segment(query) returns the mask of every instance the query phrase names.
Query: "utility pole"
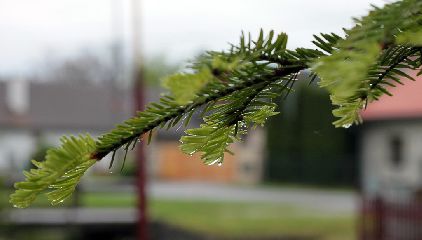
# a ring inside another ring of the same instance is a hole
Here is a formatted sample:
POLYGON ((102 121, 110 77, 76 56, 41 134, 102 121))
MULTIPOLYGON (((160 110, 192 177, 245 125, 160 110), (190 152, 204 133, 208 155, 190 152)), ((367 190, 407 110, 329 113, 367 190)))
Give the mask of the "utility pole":
MULTIPOLYGON (((142 66, 141 62, 142 56, 140 42, 140 7, 139 0, 132 0, 132 23, 133 59, 133 84, 135 113, 144 109, 145 102, 144 99, 144 86, 142 66)), ((137 177, 136 181, 137 189, 137 200, 138 214, 137 237, 138 240, 147 240, 148 238, 147 204, 146 189, 146 161, 143 143, 137 145, 137 149, 135 151, 135 156, 137 167, 137 177)))
POLYGON ((122 104, 122 100, 118 91, 123 86, 127 87, 127 83, 123 83, 124 75, 124 64, 122 52, 123 48, 123 17, 122 0, 110 0, 111 27, 110 50, 111 66, 110 70, 111 70, 110 78, 106 85, 110 88, 110 107, 111 105, 110 117, 113 122, 117 122, 117 118, 121 104, 122 104))

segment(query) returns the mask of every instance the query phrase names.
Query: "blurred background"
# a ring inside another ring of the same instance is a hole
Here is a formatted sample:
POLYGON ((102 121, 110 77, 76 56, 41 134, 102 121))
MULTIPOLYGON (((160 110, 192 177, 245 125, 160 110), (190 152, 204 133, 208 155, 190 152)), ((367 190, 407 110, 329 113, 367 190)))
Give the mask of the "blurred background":
POLYGON ((145 149, 146 182, 137 181, 139 156, 131 152, 121 172, 122 161, 117 161, 112 169, 108 168, 110 155, 95 165, 83 179, 73 197, 60 206, 52 206, 41 196, 30 209, 13 209, 7 201, 14 182, 22 179, 22 170, 31 168, 30 159, 42 160, 47 148, 58 145, 60 135, 87 132, 97 137, 134 113, 133 82, 137 72, 142 71, 144 103, 157 100, 161 91, 160 82, 163 77, 184 68, 190 59, 206 50, 224 50, 230 42, 236 44, 242 30, 256 36, 260 29, 286 32, 289 36, 288 48, 311 47, 312 35, 322 32, 341 33, 341 28, 353 26, 351 18, 366 14, 372 3, 380 7, 387 2, 380 0, 356 0, 352 2, 329 0, 314 1, 296 0, 232 0, 228 1, 160 0, 13 0, 0 0, 0 239, 147 239, 145 235, 137 234, 139 216, 145 216, 149 239, 345 239, 422 239, 420 202, 422 198, 422 129, 421 85, 414 82, 394 90, 394 100, 386 98, 368 107, 363 116, 366 121, 363 126, 340 129, 333 128, 330 101, 326 92, 305 81, 298 83, 296 92, 280 104, 281 114, 271 119, 266 128, 253 130, 243 142, 233 146, 234 156, 228 155, 222 166, 204 166, 198 156, 186 156, 179 151, 178 140, 183 133, 183 128, 159 132, 145 149), (146 208, 139 212, 142 183, 146 183, 146 208))

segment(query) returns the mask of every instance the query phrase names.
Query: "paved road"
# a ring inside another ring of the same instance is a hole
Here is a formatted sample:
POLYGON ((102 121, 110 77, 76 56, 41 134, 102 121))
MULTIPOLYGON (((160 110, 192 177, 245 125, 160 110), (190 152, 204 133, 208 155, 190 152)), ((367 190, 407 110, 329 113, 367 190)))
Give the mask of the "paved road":
MULTIPOLYGON (((151 182, 148 187, 148 193, 149 197, 160 199, 195 200, 218 201, 248 202, 265 203, 284 203, 299 207, 308 210, 314 210, 326 214, 356 214, 358 195, 352 192, 298 188, 258 187, 205 183, 173 182, 151 182)), ((95 222, 100 222, 106 224, 111 221, 115 223, 132 223, 136 220, 135 210, 130 208, 120 209, 60 209, 48 208, 46 209, 24 209, 26 210, 15 209, 8 214, 8 218, 13 222, 23 224, 43 224, 43 221, 50 222, 57 224, 62 224, 70 222, 82 224, 89 224, 95 222)), ((84 191, 117 192, 135 192, 133 185, 125 184, 121 185, 109 184, 99 184, 84 187, 84 191)))
POLYGON ((202 183, 182 183, 154 182, 149 185, 148 193, 150 197, 162 199, 197 200, 220 201, 262 202, 281 203, 291 204, 300 207, 342 214, 353 214, 357 208, 358 204, 358 195, 353 192, 343 191, 325 190, 298 188, 255 187, 202 183))
POLYGON ((96 224, 101 224, 105 225, 109 224, 113 225, 118 224, 132 224, 136 222, 137 214, 136 209, 130 208, 56 208, 50 207, 52 208, 39 208, 17 209, 12 209, 4 214, 5 219, 16 224, 27 225, 55 225, 62 226, 70 223, 83 225, 96 224))

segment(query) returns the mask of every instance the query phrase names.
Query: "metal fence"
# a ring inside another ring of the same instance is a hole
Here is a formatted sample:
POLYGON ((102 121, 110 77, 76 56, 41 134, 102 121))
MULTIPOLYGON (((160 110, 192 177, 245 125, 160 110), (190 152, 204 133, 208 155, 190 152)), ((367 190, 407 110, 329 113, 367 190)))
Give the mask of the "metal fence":
POLYGON ((360 240, 422 240, 422 201, 390 202, 378 198, 376 199, 363 199, 362 202, 360 225, 360 240))

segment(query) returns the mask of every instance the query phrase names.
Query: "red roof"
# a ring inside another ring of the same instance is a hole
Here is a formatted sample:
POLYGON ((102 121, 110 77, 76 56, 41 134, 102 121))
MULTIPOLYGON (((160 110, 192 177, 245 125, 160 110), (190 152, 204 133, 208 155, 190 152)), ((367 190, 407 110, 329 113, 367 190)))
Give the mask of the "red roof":
POLYGON ((416 81, 405 79, 401 80, 405 85, 399 85, 394 88, 389 88, 389 90, 393 95, 392 97, 385 95, 380 98, 379 101, 375 101, 368 105, 366 110, 362 111, 361 115, 364 120, 381 120, 411 118, 422 118, 422 75, 416 78, 416 71, 407 73, 412 76, 416 81))

